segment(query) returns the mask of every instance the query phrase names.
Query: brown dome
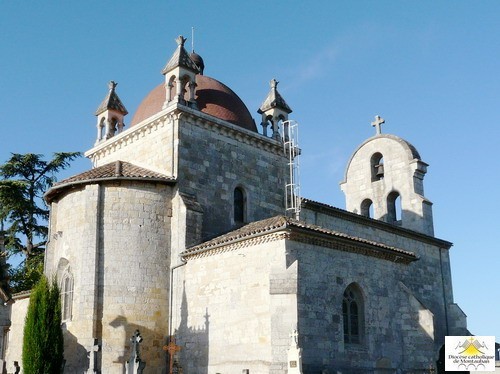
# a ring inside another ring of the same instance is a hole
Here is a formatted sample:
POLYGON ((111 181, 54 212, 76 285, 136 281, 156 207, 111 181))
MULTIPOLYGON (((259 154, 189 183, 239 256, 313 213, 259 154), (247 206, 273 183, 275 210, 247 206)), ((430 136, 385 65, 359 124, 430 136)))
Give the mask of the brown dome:
MULTIPOLYGON (((198 106, 198 109, 207 114, 229 122, 251 131, 257 132, 256 125, 243 101, 228 87, 222 83, 212 78, 201 75, 196 75, 196 82, 197 85, 195 98, 198 106)), ((161 111, 166 98, 166 92, 164 84, 160 84, 149 93, 141 103, 135 113, 130 126, 133 126, 157 113, 161 111)))

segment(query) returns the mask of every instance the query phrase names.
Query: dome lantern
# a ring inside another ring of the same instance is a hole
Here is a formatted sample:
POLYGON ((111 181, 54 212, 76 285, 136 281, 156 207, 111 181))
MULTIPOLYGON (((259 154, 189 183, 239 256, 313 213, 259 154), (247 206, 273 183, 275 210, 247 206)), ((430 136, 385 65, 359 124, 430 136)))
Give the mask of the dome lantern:
POLYGON ((279 123, 288 120, 288 116, 292 111, 277 89, 278 82, 275 78, 270 81, 271 89, 258 111, 258 113, 262 115, 262 120, 261 124, 263 128, 263 134, 267 137, 267 127, 270 123, 272 131, 272 138, 279 140, 280 139, 279 130, 279 123))
POLYGON ((124 126, 124 116, 128 114, 128 112, 116 93, 116 89, 117 83, 111 80, 108 85, 109 90, 108 93, 97 109, 95 113, 97 117, 97 135, 96 144, 97 144, 112 137, 123 130, 124 126))
POLYGON ((165 108, 173 103, 177 103, 196 108, 195 94, 196 80, 196 76, 199 72, 199 69, 197 65, 190 57, 184 46, 186 39, 181 35, 176 38, 177 48, 162 71, 162 73, 165 77, 166 100, 163 106, 165 108), (184 100, 184 95, 187 90, 189 93, 188 100, 184 100))

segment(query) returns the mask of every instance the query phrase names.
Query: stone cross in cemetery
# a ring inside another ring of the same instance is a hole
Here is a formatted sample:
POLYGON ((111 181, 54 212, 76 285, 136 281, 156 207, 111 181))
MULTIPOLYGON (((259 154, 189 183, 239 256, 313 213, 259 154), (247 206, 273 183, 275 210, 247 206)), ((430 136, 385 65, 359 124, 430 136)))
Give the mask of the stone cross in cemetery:
POLYGON ((174 355, 181 350, 181 347, 175 344, 175 336, 172 335, 168 344, 164 346, 163 345, 163 350, 167 352, 169 356, 169 374, 173 374, 174 355))
POLYGON ((87 370, 87 374, 93 374, 97 373, 97 354, 100 350, 100 346, 98 343, 98 339, 95 338, 93 344, 88 352, 89 362, 89 369, 87 370))
POLYGON ((379 135, 381 134, 381 125, 385 123, 385 120, 378 115, 376 116, 375 117, 375 121, 371 122, 372 126, 375 127, 376 127, 376 134, 379 135))
POLYGON ((126 374, 142 374, 145 366, 147 366, 145 362, 141 360, 140 356, 139 345, 143 339, 140 333, 137 329, 134 334, 131 338, 132 346, 130 358, 126 363, 126 374))

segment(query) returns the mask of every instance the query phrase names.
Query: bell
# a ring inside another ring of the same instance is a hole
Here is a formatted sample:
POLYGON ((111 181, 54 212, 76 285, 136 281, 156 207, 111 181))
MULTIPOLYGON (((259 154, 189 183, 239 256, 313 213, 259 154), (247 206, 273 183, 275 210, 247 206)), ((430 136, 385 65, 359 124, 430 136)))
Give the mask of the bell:
POLYGON ((375 165, 376 171, 376 175, 378 179, 383 178, 384 174, 384 165, 382 164, 378 164, 380 165, 375 165))

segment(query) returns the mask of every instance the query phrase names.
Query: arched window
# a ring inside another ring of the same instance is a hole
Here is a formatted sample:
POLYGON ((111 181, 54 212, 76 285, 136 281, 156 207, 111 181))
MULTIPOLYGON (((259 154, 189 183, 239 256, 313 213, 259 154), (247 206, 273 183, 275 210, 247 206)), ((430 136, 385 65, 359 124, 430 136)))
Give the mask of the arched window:
POLYGON ((361 215, 365 216, 366 217, 373 218, 373 204, 371 200, 369 199, 365 199, 361 204, 360 209, 361 215))
POLYGON ((371 178, 372 182, 380 180, 384 178, 384 165, 383 156, 381 153, 377 152, 378 153, 373 154, 371 158, 370 164, 371 174, 371 178))
POLYGON ((398 223, 401 219, 401 199, 399 193, 395 191, 393 191, 388 195, 387 200, 387 222, 392 223, 398 223))
POLYGON ((73 291, 73 277, 71 274, 69 266, 65 271, 62 277, 61 286, 61 302, 62 320, 65 321, 71 320, 72 316, 73 291))
POLYGON ((180 100, 181 98, 183 102, 186 102, 190 100, 190 91, 189 87, 190 79, 188 75, 184 75, 181 79, 181 87, 180 100))
POLYGON ((355 284, 350 284, 343 293, 342 307, 344 338, 344 343, 359 344, 362 342, 364 326, 364 305, 362 295, 359 287, 355 284))
POLYGON ((108 119, 106 131, 106 139, 109 139, 115 135, 117 128, 117 120, 115 117, 111 117, 113 118, 108 119))
POLYGON ((106 129, 105 128, 105 119, 106 118, 102 117, 99 122, 98 129, 98 136, 97 140, 99 141, 103 139, 104 138, 106 129))
POLYGON ((289 132, 289 124, 285 119, 283 115, 280 115, 277 124, 276 129, 280 135, 281 133, 282 135, 282 139, 285 143, 286 142, 290 141, 289 132))
POLYGON ((273 129, 272 116, 268 115, 270 116, 265 117, 265 120, 263 117, 263 122, 261 123, 262 129, 263 127, 263 132, 262 134, 267 137, 271 137, 272 135, 273 129), (269 133, 270 130, 270 135, 269 133))
POLYGON ((238 224, 244 223, 245 219, 245 194, 242 188, 240 187, 236 187, 234 191, 234 221, 237 225, 238 224))
POLYGON ((173 100, 176 94, 176 76, 171 76, 168 82, 167 87, 167 92, 166 90, 167 96, 167 102, 169 102, 173 100))

